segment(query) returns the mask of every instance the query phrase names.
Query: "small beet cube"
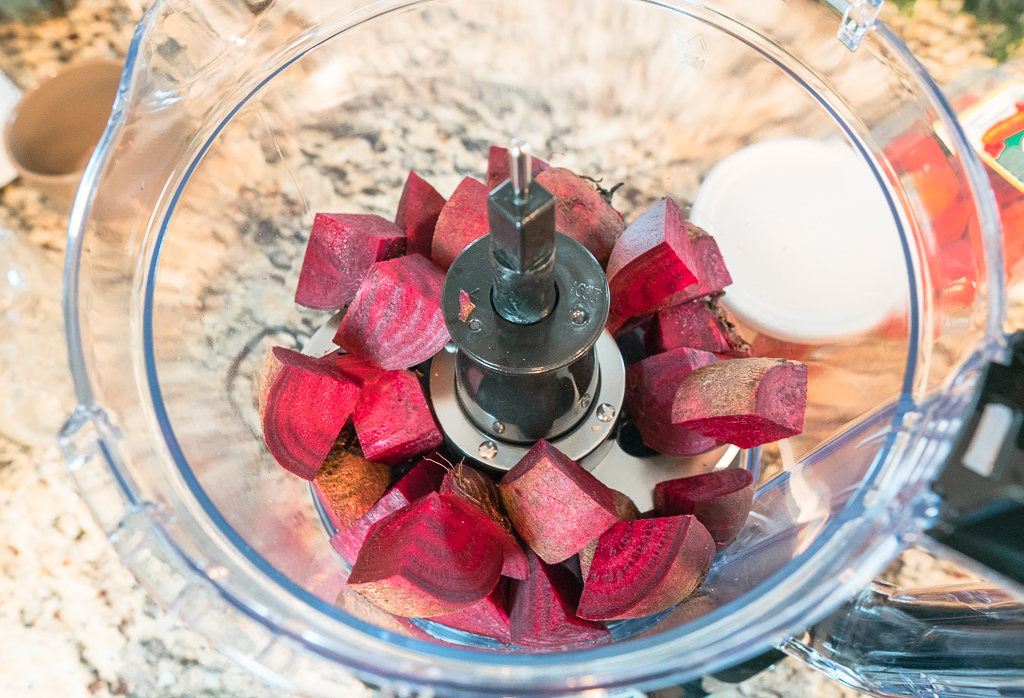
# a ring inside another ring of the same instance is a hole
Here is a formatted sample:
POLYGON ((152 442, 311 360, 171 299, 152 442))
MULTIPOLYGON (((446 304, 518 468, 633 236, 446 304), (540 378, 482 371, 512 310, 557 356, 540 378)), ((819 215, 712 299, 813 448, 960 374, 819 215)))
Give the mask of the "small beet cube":
POLYGON ((509 611, 509 584, 507 579, 502 578, 487 597, 472 606, 452 614, 434 617, 433 621, 455 629, 491 638, 507 644, 511 642, 509 611))
POLYGON ((670 608, 692 594, 708 575, 716 550, 712 536, 697 519, 691 516, 674 516, 617 523, 600 538, 584 587, 577 612, 580 617, 595 620, 616 620, 645 617, 670 608))
POLYGON ((674 293, 655 305, 650 310, 657 311, 721 292, 724 288, 732 283, 731 277, 725 266, 724 260, 714 239, 702 229, 688 222, 687 227, 691 248, 696 265, 694 272, 698 279, 696 283, 674 293))
POLYGON ((375 381, 364 386, 353 409, 353 420, 356 432, 366 457, 386 464, 393 465, 428 451, 440 445, 442 438, 426 400, 420 382, 414 374, 408 371, 389 371, 375 381))
POLYGON ((555 214, 557 230, 582 244, 595 258, 602 267, 606 267, 613 248, 625 226, 621 217, 590 183, 565 168, 550 168, 537 176, 536 181, 557 197, 555 214))
MULTIPOLYGON (((490 192, 510 177, 509 149, 496 146, 491 146, 489 152, 486 185, 490 192)), ((536 179, 541 172, 549 169, 549 165, 544 161, 534 157, 531 161, 531 176, 536 179)))
POLYGON ((366 459, 361 453, 349 429, 335 443, 313 481, 315 489, 334 527, 338 529, 346 529, 367 513, 386 491, 390 482, 391 472, 389 466, 366 459))
POLYGON ((338 310, 351 300, 367 272, 374 263, 400 256, 406 252, 405 233, 385 218, 374 215, 317 213, 315 217, 305 253, 295 297, 295 302, 306 307, 325 310, 338 310))
POLYGON ((807 366, 798 362, 781 359, 750 358, 726 361, 696 369, 684 379, 674 397, 671 420, 673 424, 742 448, 749 448, 793 436, 802 432, 806 404, 807 366))
MULTIPOLYGON (((639 519, 641 514, 633 501, 625 494, 616 490, 611 490, 615 501, 616 511, 620 521, 633 521, 639 519)), ((599 539, 595 539, 584 548, 580 552, 578 557, 582 579, 586 579, 596 550, 599 539)))
POLYGON ((658 483, 654 490, 654 505, 660 516, 692 515, 708 529, 719 551, 734 541, 742 528, 749 514, 754 492, 752 473, 743 469, 726 469, 658 483))
POLYGON ((353 355, 385 370, 392 370, 411 367, 430 358, 445 346, 450 337, 443 318, 440 299, 445 275, 419 254, 374 264, 364 278, 334 338, 334 342, 353 355))
POLYGON ((406 236, 406 254, 419 254, 430 260, 434 232, 439 215, 446 201, 433 187, 414 172, 410 172, 403 189, 396 213, 395 224, 406 236))
POLYGON ((431 260, 445 273, 457 257, 471 243, 489 233, 487 202, 489 191, 486 185, 470 177, 466 177, 462 180, 440 212, 432 242, 431 260))
POLYGON ((512 469, 507 472, 498 485, 502 500, 514 526, 524 540, 546 563, 555 564, 573 556, 618 520, 612 491, 579 465, 543 439, 535 444, 512 469))
POLYGON ((739 335, 736 329, 713 298, 696 300, 659 311, 654 317, 645 334, 645 344, 648 354, 652 355, 679 347, 689 347, 721 355, 749 355, 749 346, 739 335))

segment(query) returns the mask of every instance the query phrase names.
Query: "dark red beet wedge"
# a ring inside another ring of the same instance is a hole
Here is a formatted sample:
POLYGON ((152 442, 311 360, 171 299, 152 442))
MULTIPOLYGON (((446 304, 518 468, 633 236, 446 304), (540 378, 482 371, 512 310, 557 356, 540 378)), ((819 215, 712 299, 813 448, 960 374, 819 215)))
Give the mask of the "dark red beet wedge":
POLYGON ((383 369, 392 370, 411 367, 428 359, 438 352, 450 340, 441 309, 441 296, 444 277, 440 270, 419 254, 374 264, 364 278, 334 338, 334 342, 353 355, 383 369))
POLYGON ((601 537, 584 586, 577 613, 580 617, 595 620, 616 620, 645 617, 670 608, 691 595, 707 576, 716 551, 714 541, 706 529, 693 516, 674 516, 618 523, 601 537))
POLYGON ((487 199, 490 191, 486 185, 470 177, 465 177, 457 187, 440 213, 434 233, 432 244, 431 260, 444 271, 448 270, 454 260, 469 244, 488 233, 487 199))
POLYGON ((665 199, 650 208, 624 230, 611 253, 607 268, 611 297, 611 309, 616 315, 629 317, 645 312, 669 296, 697 282, 696 263, 687 229, 687 225, 679 208, 672 199, 665 199))
POLYGON ((452 614, 434 617, 433 621, 458 630, 491 638, 507 644, 511 642, 509 611, 509 581, 503 577, 487 597, 472 606, 452 614))
POLYGON ((672 410, 676 393, 686 376, 699 367, 715 363, 717 359, 713 354, 682 346, 628 365, 626 373, 626 386, 624 407, 635 423, 645 444, 649 447, 669 456, 688 457, 707 452, 720 444, 718 440, 672 424, 672 410))
POLYGON ((523 539, 546 563, 555 564, 574 555, 618 520, 612 491, 579 465, 543 439, 536 443, 518 463, 505 474, 498 486, 506 510, 513 525, 523 539))
POLYGON ((370 530, 349 576, 348 585, 380 608, 398 616, 427 618, 452 613, 470 607, 490 594, 500 577, 503 555, 501 541, 490 534, 498 528, 479 510, 457 498, 431 493, 381 521, 370 530))
POLYGON ((611 639, 610 632, 603 626, 577 617, 576 608, 580 595, 580 583, 569 571, 559 566, 546 565, 535 553, 527 552, 530 575, 527 580, 514 585, 512 608, 510 616, 511 639, 513 643, 524 647, 554 649, 587 643, 606 642, 611 639))
POLYGON ((434 232, 439 215, 446 201, 433 187, 414 172, 410 171, 397 208, 395 224, 406 236, 406 254, 419 254, 430 260, 434 232))
POLYGON ((622 218, 596 190, 592 184, 565 168, 550 168, 536 176, 536 181, 557 197, 556 208, 556 227, 558 231, 572 238, 584 246, 595 258, 603 268, 607 266, 613 247, 625 227, 622 218))
POLYGON ((747 448, 794 436, 802 431, 806 405, 807 367, 803 364, 782 359, 748 358, 726 361, 697 369, 684 379, 674 397, 671 421, 676 426, 690 429, 706 436, 747 448))
POLYGON ((294 302, 309 308, 328 310, 338 310, 352 299, 363 278, 374 263, 396 257, 406 253, 405 233, 385 218, 374 215, 317 213, 315 218, 306 249, 294 302))
POLYGON ((672 294, 651 308, 652 311, 660 310, 721 292, 724 288, 733 282, 715 240, 703 230, 688 222, 687 227, 692 252, 696 267, 694 271, 698 281, 682 290, 672 294))
POLYGON ((265 395, 262 422, 264 438, 273 457, 285 469, 307 480, 313 480, 353 410, 360 388, 334 367, 330 360, 316 359, 282 347, 275 347, 270 354, 264 375, 267 385, 260 393, 265 395))
MULTIPOLYGON (((509 161, 509 154, 506 148, 491 146, 489 151, 486 184, 489 192, 510 178, 509 161)), ((534 179, 542 172, 549 169, 549 165, 544 161, 534 157, 532 159, 531 174, 534 179)))
POLYGON ((708 529, 719 551, 734 541, 742 528, 749 514, 754 492, 752 473, 743 469, 727 469, 658 483, 654 490, 654 505, 660 516, 692 515, 708 529))
POLYGON ((360 443, 367 458, 391 465, 396 464, 437 447, 442 442, 442 436, 434 420, 419 381, 414 374, 408 371, 389 371, 373 382, 365 384, 354 407, 353 420, 360 443))
POLYGON ((367 383, 375 381, 387 372, 369 362, 338 350, 326 356, 332 360, 336 368, 361 387, 367 383))
POLYGON ((742 338, 713 298, 692 301, 659 311, 654 317, 645 334, 645 345, 649 356, 679 347, 688 347, 730 357, 749 356, 749 346, 742 338))
MULTIPOLYGON (((639 519, 641 514, 633 501, 625 494, 616 490, 612 490, 616 511, 620 521, 633 521, 639 519)), ((595 539, 581 550, 578 557, 582 579, 585 580, 588 574, 599 539, 595 539)))
POLYGON ((389 466, 366 459, 361 452, 350 429, 346 429, 335 443, 313 481, 315 489, 334 527, 338 529, 346 529, 367 513, 386 491, 390 482, 391 470, 389 466))

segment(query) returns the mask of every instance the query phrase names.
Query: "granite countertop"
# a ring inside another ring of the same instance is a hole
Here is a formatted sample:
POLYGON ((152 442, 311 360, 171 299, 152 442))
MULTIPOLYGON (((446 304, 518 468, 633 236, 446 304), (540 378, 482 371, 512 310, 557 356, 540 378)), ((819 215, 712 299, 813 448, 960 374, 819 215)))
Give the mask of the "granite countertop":
MULTIPOLYGON (((124 568, 75 491, 51 439, 32 435, 0 436, 0 686, 0 696, 177 696, 246 697, 285 696, 214 651, 203 640, 153 603, 124 568)), ((63 63, 86 57, 123 57, 143 8, 132 0, 81 0, 67 17, 31 25, 0 23, 0 69, 22 88, 63 63)), ((65 244, 66 214, 17 181, 0 190, 0 229, 13 231, 24 254, 33 254, 42 297, 36 312, 46 356, 52 358, 48 416, 40 431, 55 430, 73 405, 68 376, 61 360, 58 305, 59 267, 65 244)), ((983 52, 986 29, 977 28, 971 18, 957 13, 961 0, 919 0, 913 18, 888 9, 886 17, 941 83, 953 82, 967 69, 995 65, 983 52)), ((744 684, 732 685, 706 680, 705 687, 716 698, 739 696, 862 696, 788 658, 744 684)), ((924 556, 910 552, 895 563, 889 574, 918 575, 934 565, 924 556)))

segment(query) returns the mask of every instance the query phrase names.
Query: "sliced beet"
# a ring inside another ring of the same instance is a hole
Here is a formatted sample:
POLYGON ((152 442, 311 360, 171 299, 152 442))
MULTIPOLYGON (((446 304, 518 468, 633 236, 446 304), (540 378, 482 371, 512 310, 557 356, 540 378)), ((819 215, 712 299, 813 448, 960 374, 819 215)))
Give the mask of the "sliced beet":
POLYGON ((430 617, 448 614, 470 607, 490 594, 500 577, 503 554, 500 540, 491 534, 498 528, 481 511, 457 498, 431 493, 384 519, 371 528, 349 576, 348 584, 365 598, 390 613, 405 617, 430 617))
POLYGON ((329 518, 336 529, 346 529, 365 514, 385 493, 390 482, 391 474, 389 466, 366 459, 359 448, 351 429, 346 429, 335 443, 313 481, 315 490, 324 506, 329 518))
POLYGON ((262 422, 264 438, 273 457, 285 469, 307 480, 313 480, 353 410, 360 388, 333 365, 331 360, 313 358, 283 347, 275 347, 268 356, 264 374, 266 389, 261 391, 263 407, 262 422))
POLYGON ((550 168, 536 176, 536 181, 557 197, 555 214, 557 230, 582 244, 595 258, 601 266, 605 268, 617 239, 625 227, 622 218, 601 195, 592 184, 565 168, 550 168))
POLYGON ((353 410, 353 423, 365 456, 373 460, 392 465, 426 452, 440 445, 442 437, 425 398, 421 384, 415 375, 409 371, 389 371, 373 382, 364 385, 353 410))
POLYGON ((617 523, 600 538, 584 587, 577 612, 580 617, 595 620, 618 620, 645 617, 668 609, 692 594, 707 576, 716 551, 712 536, 697 519, 691 516, 673 516, 617 523))
POLYGON ((405 235, 407 254, 419 254, 430 260, 434 232, 439 215, 446 201, 433 187, 414 172, 410 171, 397 208, 395 224, 405 235))
POLYGON ((361 387, 367 383, 375 381, 383 375, 386 371, 369 362, 339 350, 327 355, 334 364, 336 368, 361 387))
POLYGON ((672 294, 651 308, 652 311, 660 310, 721 292, 724 288, 733 282, 715 240, 702 229, 687 221, 687 230, 690 240, 691 249, 696 266, 694 272, 698 279, 696 283, 672 294))
POLYGON ((515 528, 524 540, 546 563, 555 564, 574 555, 618 520, 612 491, 579 465, 543 439, 535 444, 512 469, 507 472, 498 485, 503 503, 515 528))
POLYGON ((610 631, 603 626, 577 617, 576 609, 580 596, 580 582, 567 570, 561 566, 547 565, 534 552, 527 552, 530 575, 527 580, 514 585, 510 625, 512 642, 523 647, 554 649, 589 643, 606 642, 611 639, 610 631))
POLYGON ((440 270, 419 254, 374 264, 364 278, 334 338, 334 342, 353 355, 383 369, 392 370, 411 367, 428 359, 441 350, 450 339, 441 308, 441 298, 444 276, 440 270))
POLYGON ((676 393, 686 376, 697 368, 715 363, 717 359, 714 354, 686 347, 680 347, 645 359, 628 366, 626 372, 626 386, 624 407, 637 427, 646 446, 666 455, 681 457, 695 456, 708 451, 720 445, 720 441, 672 424, 672 409, 676 393))
MULTIPOLYGON (((612 490, 619 521, 633 521, 639 519, 641 514, 633 501, 625 494, 616 490, 612 490)), ((599 539, 595 539, 581 550, 578 557, 582 579, 586 580, 599 539)))
POLYGON ((659 311, 654 317, 645 334, 645 346, 649 356, 679 347, 689 347, 721 355, 739 356, 749 356, 749 347, 713 297, 693 301, 659 311))
POLYGON ((674 396, 671 420, 674 426, 687 428, 709 437, 744 448, 749 448, 793 436, 802 432, 806 404, 807 366, 798 362, 782 359, 749 358, 725 361, 697 369, 685 378, 674 396))
POLYGON ((654 490, 654 502, 657 512, 662 516, 692 515, 708 529, 719 551, 734 541, 748 517, 754 493, 752 473, 743 469, 726 469, 658 483, 654 490))
POLYGON ((487 597, 466 609, 450 614, 434 617, 433 621, 454 629, 494 639, 507 644, 511 642, 509 611, 509 581, 502 577, 487 597))
POLYGON ((664 199, 647 210, 622 232, 610 256, 607 268, 611 297, 611 309, 616 315, 629 317, 646 311, 669 296, 698 282, 695 272, 697 264, 687 230, 687 225, 677 204, 670 199, 664 199))
POLYGON ((487 199, 490 191, 486 185, 470 177, 465 177, 457 187, 441 211, 436 226, 432 243, 431 260, 441 269, 446 272, 456 258, 469 244, 488 233, 487 199))
MULTIPOLYGON (((491 146, 489 151, 486 184, 488 190, 491 191, 510 178, 509 152, 505 147, 491 146)), ((549 169, 549 165, 544 161, 534 157, 531 161, 531 176, 536 179, 540 173, 549 169)))
POLYGON ((301 269, 294 302, 306 307, 325 310, 337 310, 350 302, 367 272, 374 263, 403 255, 406 250, 405 233, 396 226, 378 215, 317 213, 315 217, 301 269))

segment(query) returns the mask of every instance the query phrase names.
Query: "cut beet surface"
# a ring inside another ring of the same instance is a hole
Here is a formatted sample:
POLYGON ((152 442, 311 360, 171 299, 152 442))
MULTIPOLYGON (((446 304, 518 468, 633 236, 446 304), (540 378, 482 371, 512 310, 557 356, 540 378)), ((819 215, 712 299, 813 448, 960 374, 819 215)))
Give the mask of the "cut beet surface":
POLYGON ((325 310, 338 310, 351 300, 367 272, 374 263, 400 256, 406 252, 406 234, 388 220, 375 215, 317 213, 315 217, 301 269, 294 302, 306 307, 325 310))
MULTIPOLYGON (((614 489, 612 492, 614 498, 616 511, 618 515, 619 521, 633 521, 639 519, 641 514, 633 501, 625 494, 614 489)), ((582 577, 585 580, 588 574, 599 539, 595 539, 580 551, 578 558, 582 577)))
POLYGON ((364 278, 334 338, 334 342, 353 355, 383 369, 392 370, 411 367, 428 359, 441 350, 450 339, 441 308, 441 298, 444 276, 440 270, 419 254, 374 264, 364 278))
POLYGON ((644 519, 616 524, 600 538, 581 597, 577 612, 580 617, 595 620, 617 620, 646 617, 672 607, 693 593, 706 577, 716 552, 714 541, 706 529, 693 516, 674 516, 664 518, 644 519))
POLYGON ((649 356, 679 347, 689 347, 721 355, 738 356, 749 356, 749 346, 742 338, 713 298, 692 301, 659 311, 654 317, 645 334, 645 346, 649 356))
POLYGON ((618 520, 612 491, 579 465, 543 439, 536 443, 516 465, 506 473, 499 484, 502 501, 514 526, 524 540, 546 563, 555 564, 573 556, 618 520))
MULTIPOLYGON (((488 190, 492 191, 510 177, 509 151, 505 148, 492 145, 489 151, 486 184, 488 190)), ((540 173, 549 169, 549 164, 535 157, 531 161, 531 176, 536 179, 540 173)))
POLYGON ((432 617, 453 613, 472 606, 490 594, 500 577, 503 555, 501 541, 491 534, 499 528, 479 510, 457 498, 431 493, 379 522, 370 530, 349 576, 349 585, 374 604, 390 613, 406 617, 432 617))
POLYGON ((684 379, 674 396, 671 421, 676 426, 693 430, 708 437, 747 448, 794 436, 802 431, 806 404, 807 368, 804 364, 783 359, 748 358, 725 361, 695 370, 684 379))
POLYGON ((692 253, 696 266, 694 272, 698 279, 696 283, 672 294, 651 308, 652 311, 660 310, 721 292, 724 288, 733 282, 715 240, 702 229, 688 222, 687 227, 692 253))
POLYGON ((511 637, 513 644, 533 648, 555 649, 587 643, 608 642, 611 638, 610 632, 603 626, 577 617, 576 610, 580 595, 580 582, 567 570, 562 567, 545 564, 536 554, 529 552, 528 557, 530 574, 527 580, 514 585, 512 608, 510 616, 511 637))
POLYGON ((315 489, 334 527, 338 529, 346 529, 367 513, 386 491, 390 482, 391 474, 389 466, 366 459, 361 452, 350 429, 346 429, 335 443, 313 481, 315 489))
POLYGON ((353 423, 365 456, 373 460, 392 465, 426 452, 439 446, 443 438, 435 422, 417 377, 411 371, 389 371, 373 382, 364 385, 353 410, 353 423))
POLYGON ((624 227, 623 219, 600 194, 592 184, 565 168, 550 168, 536 176, 536 181, 557 197, 555 214, 557 230, 582 244, 595 258, 602 267, 606 267, 613 248, 624 227))
POLYGON ((511 642, 509 611, 509 581, 502 577, 487 598, 461 611, 432 618, 433 621, 454 629, 491 638, 507 644, 511 642))
POLYGON ((749 514, 754 492, 752 473, 743 469, 726 469, 685 478, 676 479, 658 483, 654 490, 654 502, 657 512, 662 516, 692 515, 708 529, 719 551, 734 541, 742 528, 749 514))
POLYGON ((471 243, 489 232, 488 224, 487 199, 490 191, 486 185, 470 177, 465 177, 457 187, 441 211, 434 233, 432 244, 431 260, 445 272, 461 252, 471 243))
POLYGON ((432 186, 411 170, 406 181, 396 212, 395 224, 406 236, 406 254, 419 254, 430 260, 434 232, 439 215, 446 201, 432 186))
POLYGON ((265 395, 262 422, 264 438, 273 457, 285 469, 307 480, 313 480, 353 410, 360 388, 335 367, 330 359, 316 359, 282 347, 275 347, 268 356, 264 374, 267 385, 260 395, 265 395))

